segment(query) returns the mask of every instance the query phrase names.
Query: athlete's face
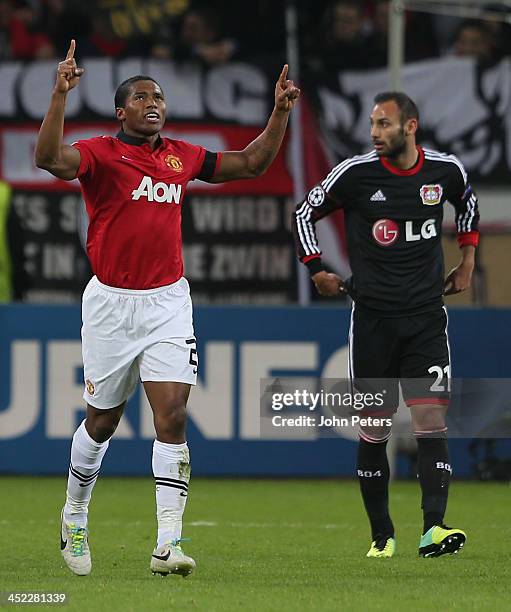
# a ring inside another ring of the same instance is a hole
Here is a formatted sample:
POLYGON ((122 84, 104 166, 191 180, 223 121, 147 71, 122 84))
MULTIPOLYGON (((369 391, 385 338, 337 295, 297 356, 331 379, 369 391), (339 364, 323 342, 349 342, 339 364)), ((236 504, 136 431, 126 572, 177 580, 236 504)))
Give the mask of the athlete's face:
POLYGON ((393 100, 375 105, 370 117, 371 132, 371 136, 376 151, 379 156, 393 158, 397 157, 405 151, 407 146, 407 142, 410 138, 414 139, 415 132, 417 127, 417 121, 413 118, 402 123, 401 113, 397 105, 393 100))
POLYGON ((151 81, 140 80, 131 85, 130 93, 127 98, 124 108, 120 108, 116 109, 116 115, 119 120, 124 122, 124 131, 130 135, 151 136, 157 133, 162 129, 165 122, 165 118, 166 106, 164 96, 158 84, 151 81))

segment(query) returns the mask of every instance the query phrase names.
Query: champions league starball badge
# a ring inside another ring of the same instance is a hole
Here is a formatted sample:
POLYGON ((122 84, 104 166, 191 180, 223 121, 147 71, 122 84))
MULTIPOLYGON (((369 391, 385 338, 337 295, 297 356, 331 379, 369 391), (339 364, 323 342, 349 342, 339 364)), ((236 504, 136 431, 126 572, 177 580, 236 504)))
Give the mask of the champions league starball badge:
POLYGON ((308 202, 311 206, 315 207, 320 206, 324 202, 325 198, 325 192, 323 188, 319 186, 316 186, 309 192, 308 197, 308 202))

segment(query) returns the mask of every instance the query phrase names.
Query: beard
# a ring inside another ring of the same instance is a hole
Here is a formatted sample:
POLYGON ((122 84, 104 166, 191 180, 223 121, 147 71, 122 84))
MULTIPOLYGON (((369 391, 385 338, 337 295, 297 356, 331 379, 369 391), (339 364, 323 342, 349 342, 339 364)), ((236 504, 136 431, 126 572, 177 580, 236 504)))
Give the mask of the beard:
POLYGON ((387 158, 394 159, 405 152, 406 148, 406 139, 404 129, 405 128, 401 127, 399 133, 395 137, 391 139, 379 153, 379 155, 387 158))

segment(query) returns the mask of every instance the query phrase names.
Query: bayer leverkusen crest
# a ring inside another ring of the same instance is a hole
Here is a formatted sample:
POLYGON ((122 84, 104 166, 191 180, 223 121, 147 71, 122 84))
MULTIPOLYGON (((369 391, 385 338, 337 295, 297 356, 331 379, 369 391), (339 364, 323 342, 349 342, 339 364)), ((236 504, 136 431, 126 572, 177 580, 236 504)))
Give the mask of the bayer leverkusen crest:
POLYGON ((438 205, 441 201, 443 190, 441 184, 431 184, 429 185, 423 185, 420 189, 420 196, 424 205, 438 205))

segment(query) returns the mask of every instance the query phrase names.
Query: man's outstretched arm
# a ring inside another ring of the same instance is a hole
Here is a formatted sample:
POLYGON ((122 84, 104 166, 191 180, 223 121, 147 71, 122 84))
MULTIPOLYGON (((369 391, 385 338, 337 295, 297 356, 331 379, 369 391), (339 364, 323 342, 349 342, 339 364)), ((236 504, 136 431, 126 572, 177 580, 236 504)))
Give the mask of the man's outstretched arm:
POLYGON ((58 65, 56 81, 50 104, 40 129, 35 149, 35 163, 37 167, 45 169, 58 178, 66 180, 72 180, 76 177, 80 164, 80 152, 74 147, 63 144, 63 135, 65 104, 68 92, 77 85, 84 70, 77 67, 74 57, 75 47, 75 40, 71 40, 70 46, 65 60, 58 65))
POLYGON ((274 160, 281 146, 288 120, 289 114, 300 94, 300 91, 291 80, 287 80, 288 65, 286 63, 275 86, 275 106, 267 125, 263 132, 242 151, 228 151, 223 153, 218 169, 210 182, 217 183, 239 179, 253 178, 264 173, 274 160))

